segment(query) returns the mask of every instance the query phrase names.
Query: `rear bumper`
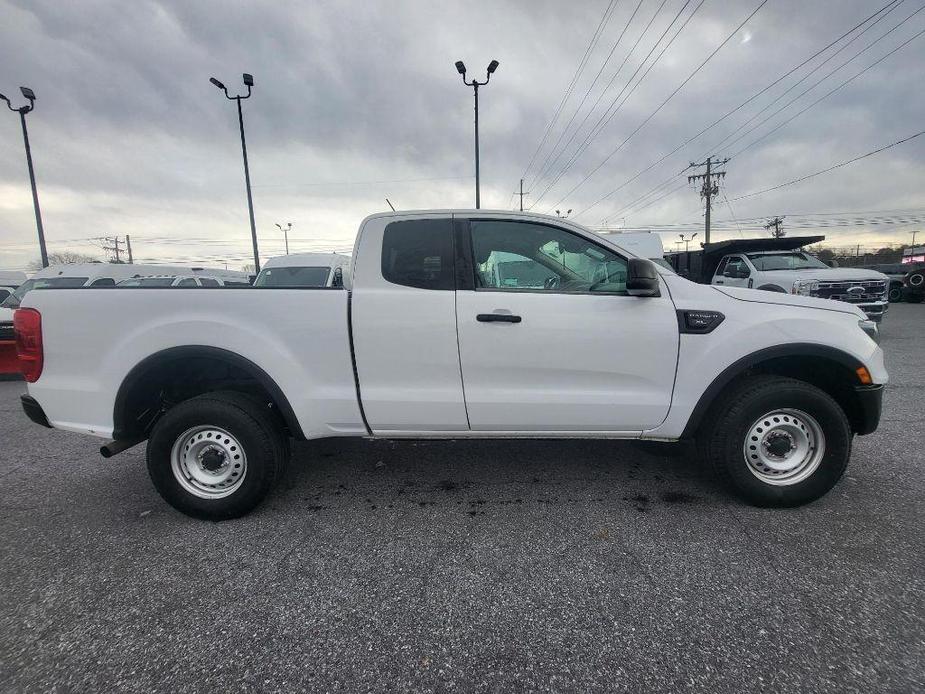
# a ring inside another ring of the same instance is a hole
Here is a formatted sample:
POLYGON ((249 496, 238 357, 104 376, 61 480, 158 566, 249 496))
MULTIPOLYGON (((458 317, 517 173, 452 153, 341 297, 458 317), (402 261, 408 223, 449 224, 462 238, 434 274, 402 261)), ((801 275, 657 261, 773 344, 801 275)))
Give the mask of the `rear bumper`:
POLYGON ((884 387, 883 383, 865 386, 857 386, 855 390, 858 396, 859 410, 857 420, 854 424, 855 434, 862 435, 874 432, 878 427, 882 409, 882 400, 884 387))
POLYGON ((21 402, 23 410, 29 419, 35 423, 48 428, 52 428, 40 404, 30 395, 25 394, 21 396, 21 402))

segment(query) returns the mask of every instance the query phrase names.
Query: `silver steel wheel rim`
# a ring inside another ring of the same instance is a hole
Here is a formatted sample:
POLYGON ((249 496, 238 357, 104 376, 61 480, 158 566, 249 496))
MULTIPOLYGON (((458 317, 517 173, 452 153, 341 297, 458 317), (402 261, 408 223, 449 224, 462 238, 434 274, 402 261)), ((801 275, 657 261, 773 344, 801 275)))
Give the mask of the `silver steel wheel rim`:
POLYGON ((171 468, 177 482, 188 492, 200 498, 215 499, 227 497, 239 489, 245 479, 247 468, 246 454, 239 441, 230 433, 218 427, 205 425, 188 429, 177 438, 171 450, 171 468))
POLYGON ((777 409, 757 419, 749 429, 744 442, 743 450, 749 471, 764 483, 781 486, 797 484, 812 475, 819 466, 825 453, 825 439, 820 425, 816 419, 805 412, 794 409, 777 409))
POLYGON ((908 281, 911 286, 918 286, 922 284, 925 279, 925 275, 917 274, 911 276, 908 281))

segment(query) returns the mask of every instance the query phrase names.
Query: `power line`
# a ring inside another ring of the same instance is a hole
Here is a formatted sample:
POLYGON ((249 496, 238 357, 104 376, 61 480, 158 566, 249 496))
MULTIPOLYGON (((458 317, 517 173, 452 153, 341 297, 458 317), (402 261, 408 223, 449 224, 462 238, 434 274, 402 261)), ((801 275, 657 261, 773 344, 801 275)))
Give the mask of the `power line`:
MULTIPOLYGON (((602 63, 599 71, 564 129, 548 154, 530 187, 535 187, 553 167, 593 112, 622 69, 632 52, 628 53, 619 67, 587 113, 585 117, 553 159, 549 161, 550 157, 557 149, 563 138, 568 131, 578 112, 589 96, 591 91, 622 39, 644 1, 639 0, 635 8, 624 26, 606 59, 602 63)), ((650 21, 649 25, 667 1, 663 0, 650 21)), ((643 33, 647 31, 648 25, 643 33)))
POLYGON ((599 170, 619 151, 685 86, 741 29, 744 25, 754 17, 769 0, 761 0, 757 7, 711 52, 709 56, 694 69, 689 76, 678 85, 644 121, 616 148, 602 160, 600 164, 596 167, 564 196, 562 200, 572 194, 579 188, 599 170))
POLYGON ((551 119, 547 125, 543 135, 527 166, 522 175, 526 179, 528 173, 554 125, 587 63, 589 57, 612 13, 616 0, 610 0, 588 45, 576 71, 551 119))
POLYGON ((773 134, 822 101, 832 94, 838 91, 848 84, 897 52, 924 33, 925 33, 925 28, 877 60, 820 97, 815 101, 775 127, 767 133, 736 152, 733 156, 737 156, 773 134))
POLYGON ((925 130, 917 133, 872 151, 808 175, 795 179, 761 190, 749 193, 733 198, 733 201, 754 197, 775 190, 807 180, 858 161, 892 148, 899 145, 910 141, 924 134, 925 130))
MULTIPOLYGON (((599 204, 669 158, 682 149, 777 85, 867 23, 901 0, 892 0, 877 11, 870 15, 840 36, 794 67, 732 109, 728 111, 666 154, 625 181, 601 197, 581 212, 586 212, 599 204)), ((657 185, 653 190, 662 186, 674 179, 673 177, 657 185)), ((619 212, 607 216, 607 218, 618 216, 619 212)), ((711 152, 717 148, 711 148, 711 152)))
POLYGON ((738 138, 730 141, 734 137, 796 88, 846 49, 865 34, 870 31, 900 5, 905 0, 898 0, 898 3, 888 7, 871 23, 837 50, 813 68, 742 123, 715 145, 711 147, 711 151, 726 147, 738 141, 774 116, 787 108, 817 86, 828 79, 843 67, 857 58, 874 45, 885 38, 892 30, 887 32, 876 39, 863 49, 818 80, 810 87, 792 99, 770 116, 738 138))
MULTIPOLYGON (((643 74, 627 94, 626 92, 640 71, 688 6, 691 0, 687 0, 650 49, 622 89, 611 102, 566 163, 557 173, 531 207, 535 206, 543 196, 550 191, 583 154, 595 138, 599 136, 648 75, 651 70, 659 61, 664 54, 703 5, 705 0, 701 1, 684 21, 659 54, 649 65, 643 74)), ((645 30, 637 41, 636 46, 646 32, 645 30)))
MULTIPOLYGON (((760 122, 732 140, 727 142, 730 137, 740 131, 745 124, 725 139, 722 146, 728 147, 738 142, 782 112, 849 63, 853 61, 907 22, 914 16, 925 9, 923 6, 863 48, 863 49, 834 69, 760 122)), ((760 137, 736 152, 733 156, 737 156, 784 127, 798 117, 815 106, 903 48, 924 32, 919 32, 866 67, 856 73, 760 137)))

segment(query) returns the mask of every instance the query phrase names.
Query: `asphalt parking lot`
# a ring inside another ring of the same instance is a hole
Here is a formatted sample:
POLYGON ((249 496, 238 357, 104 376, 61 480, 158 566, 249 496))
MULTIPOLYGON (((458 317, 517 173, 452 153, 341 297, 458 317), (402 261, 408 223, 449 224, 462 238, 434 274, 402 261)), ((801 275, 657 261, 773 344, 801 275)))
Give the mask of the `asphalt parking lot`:
POLYGON ((899 305, 886 318, 882 339, 892 377, 879 432, 859 439, 846 477, 824 500, 797 510, 764 510, 747 507, 724 492, 691 460, 643 452, 631 443, 577 442, 316 443, 299 445, 281 490, 248 518, 219 524, 190 520, 164 505, 148 481, 141 446, 108 461, 98 456, 96 439, 34 427, 19 410, 20 382, 0 382, 0 691, 274 691, 503 690, 779 692, 913 691, 925 688, 925 451, 925 306, 899 305))

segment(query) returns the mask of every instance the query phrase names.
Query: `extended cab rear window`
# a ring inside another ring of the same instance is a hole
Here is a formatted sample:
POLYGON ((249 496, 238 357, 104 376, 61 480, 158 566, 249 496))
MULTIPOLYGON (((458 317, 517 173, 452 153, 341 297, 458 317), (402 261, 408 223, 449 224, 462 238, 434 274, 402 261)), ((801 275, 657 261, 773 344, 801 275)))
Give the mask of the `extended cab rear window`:
POLYGON ((407 220, 393 222, 387 225, 384 232, 382 252, 382 276, 389 282, 400 285, 433 290, 455 290, 454 249, 452 219, 437 219, 407 220))

